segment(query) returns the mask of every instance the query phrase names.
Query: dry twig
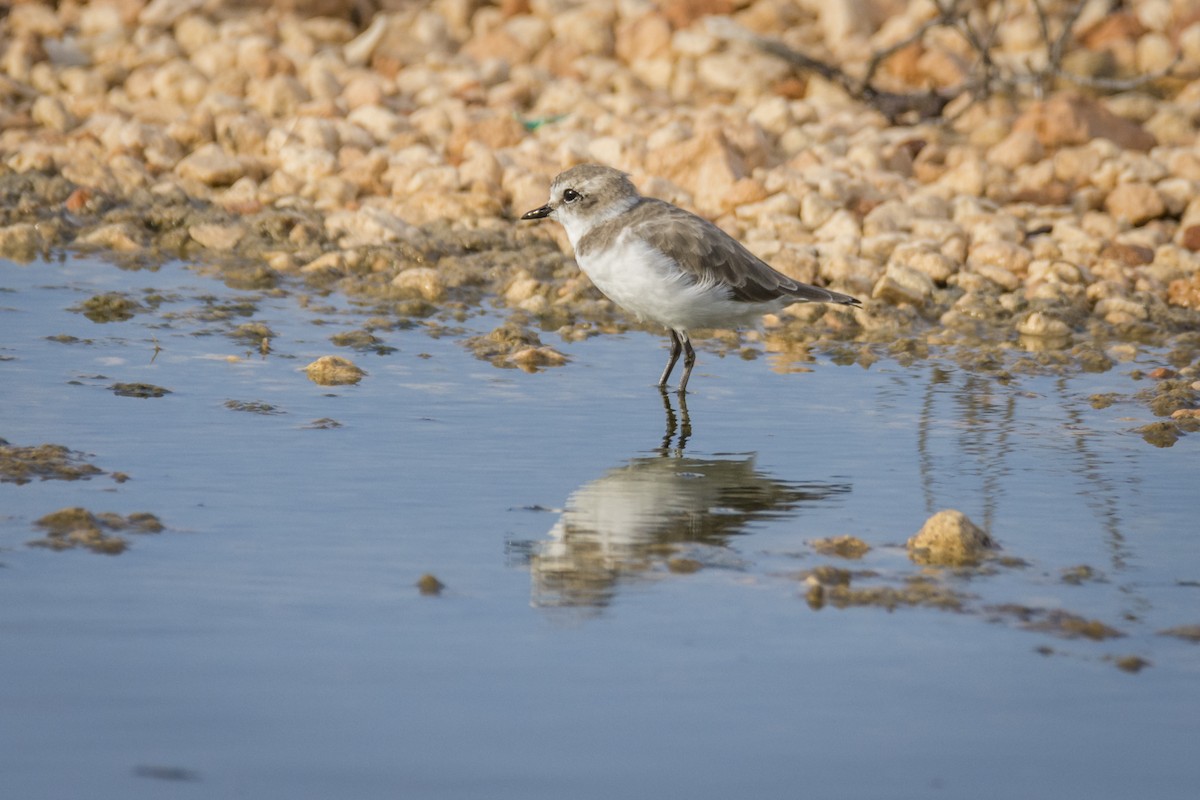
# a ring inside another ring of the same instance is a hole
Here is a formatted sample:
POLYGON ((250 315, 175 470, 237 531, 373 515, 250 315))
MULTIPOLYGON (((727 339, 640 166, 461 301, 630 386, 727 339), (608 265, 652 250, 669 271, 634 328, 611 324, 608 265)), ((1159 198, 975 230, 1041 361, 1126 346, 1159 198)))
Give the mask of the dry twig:
POLYGON ((891 125, 911 116, 921 120, 940 118, 953 100, 967 94, 971 101, 959 111, 1001 92, 1020 96, 1024 87, 1039 99, 1056 83, 1064 82, 1094 90, 1108 92, 1128 91, 1175 75, 1181 60, 1179 53, 1170 65, 1154 72, 1125 79, 1100 78, 1073 74, 1062 66, 1086 2, 1078 0, 1064 9, 1057 27, 1042 0, 1032 0, 1045 53, 1045 65, 1039 68, 1027 66, 1024 71, 1005 69, 995 56, 1000 27, 1008 22, 1006 0, 990 4, 964 0, 935 0, 936 13, 899 41, 873 52, 860 79, 839 67, 795 50, 779 40, 757 35, 725 17, 710 17, 707 24, 712 35, 727 41, 741 41, 784 60, 799 71, 813 73, 841 87, 851 97, 881 112, 891 125), (889 59, 912 45, 923 43, 929 33, 938 28, 953 30, 963 38, 975 58, 968 76, 960 85, 942 90, 895 92, 881 88, 875 80, 880 67, 889 59))

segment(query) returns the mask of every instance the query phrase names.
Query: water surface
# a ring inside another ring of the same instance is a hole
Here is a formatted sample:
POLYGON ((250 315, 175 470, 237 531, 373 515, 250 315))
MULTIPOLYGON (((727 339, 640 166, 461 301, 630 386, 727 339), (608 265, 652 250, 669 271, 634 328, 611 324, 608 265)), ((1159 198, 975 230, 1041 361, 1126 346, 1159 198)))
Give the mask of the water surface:
MULTIPOLYGON (((1196 790, 1200 646, 1159 631, 1200 621, 1200 571, 1195 516, 1196 435, 1156 449, 1133 430, 1153 417, 1133 401, 1095 410, 1091 395, 1140 389, 1129 373, 1163 363, 1152 350, 1103 374, 1019 376, 1007 382, 961 369, 952 358, 846 367, 819 360, 799 370, 702 351, 686 404, 652 387, 665 357, 664 339, 640 332, 560 344, 571 364, 536 374, 495 368, 422 327, 376 332, 392 353, 336 348, 331 335, 361 327, 368 312, 337 298, 238 290, 177 263, 142 271, 74 258, 21 265, 0 261, 0 435, 12 445, 63 444, 105 472, 88 480, 0 483, 0 776, 9 797, 742 797, 1193 797, 1196 790), (70 505, 115 514, 155 513, 167 530, 132 536, 121 555, 30 547, 39 517, 70 505), (1006 561, 960 571, 918 568, 903 544, 935 510, 959 508, 997 539, 1006 561), (856 571, 855 585, 901 587, 925 577, 961 598, 960 609, 808 606, 802 574, 825 563, 856 571), (369 373, 357 386, 318 387, 301 369, 324 354, 348 355, 369 373), (1096 641, 1027 628, 1056 609, 1104 623, 1124 635, 1096 641), (94 322, 72 307, 117 290, 143 306, 126 321, 94 322), (859 562, 819 555, 812 540, 851 534, 873 547, 859 562), (274 331, 268 354, 231 330, 258 321, 274 331), (146 383, 171 390, 157 399, 115 395, 114 383, 146 383), (429 572, 446 585, 439 596, 422 596, 414 583, 429 572), (1136 672, 1116 665, 1132 656, 1147 664, 1136 672)), ((460 322, 467 332, 486 332, 499 321, 488 312, 460 322)))

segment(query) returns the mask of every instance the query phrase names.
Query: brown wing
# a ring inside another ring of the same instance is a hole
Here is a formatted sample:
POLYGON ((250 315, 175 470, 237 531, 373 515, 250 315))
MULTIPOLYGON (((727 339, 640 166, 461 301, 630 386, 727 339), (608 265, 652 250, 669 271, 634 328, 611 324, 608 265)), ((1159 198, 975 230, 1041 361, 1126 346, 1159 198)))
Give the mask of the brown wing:
POLYGON ((768 302, 785 296, 796 301, 828 302, 859 306, 859 301, 850 296, 798 282, 772 268, 719 228, 706 220, 665 202, 647 198, 612 222, 629 226, 631 231, 643 237, 655 248, 671 254, 685 270, 702 282, 723 282, 731 288, 733 299, 745 302, 768 302))

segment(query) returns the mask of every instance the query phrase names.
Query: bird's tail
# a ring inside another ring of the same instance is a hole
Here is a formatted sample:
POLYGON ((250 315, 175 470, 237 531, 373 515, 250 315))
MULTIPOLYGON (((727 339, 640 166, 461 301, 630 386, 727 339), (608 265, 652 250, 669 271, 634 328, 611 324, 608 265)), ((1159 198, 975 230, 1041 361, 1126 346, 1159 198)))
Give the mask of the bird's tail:
POLYGON ((826 289, 805 284, 797 284, 795 288, 788 293, 798 301, 831 303, 857 307, 861 307, 862 303, 856 298, 849 295, 826 289))

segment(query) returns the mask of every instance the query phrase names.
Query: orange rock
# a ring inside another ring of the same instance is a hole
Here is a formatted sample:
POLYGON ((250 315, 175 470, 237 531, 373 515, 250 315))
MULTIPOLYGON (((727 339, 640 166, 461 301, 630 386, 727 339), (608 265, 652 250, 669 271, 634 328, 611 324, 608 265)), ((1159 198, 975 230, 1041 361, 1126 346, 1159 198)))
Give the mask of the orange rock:
POLYGON ((1188 279, 1178 279, 1171 281, 1168 288, 1167 299, 1169 304, 1192 309, 1200 309, 1200 272, 1188 279))
POLYGON ((661 4, 663 12, 674 28, 678 29, 688 27, 696 20, 702 17, 712 15, 730 15, 735 9, 736 3, 732 0, 667 0, 661 4))
POLYGON ((1165 213, 1165 206, 1155 187, 1142 183, 1128 183, 1119 185, 1110 192, 1105 201, 1105 208, 1114 218, 1125 220, 1136 226, 1161 216, 1165 213))
POLYGON ((924 47, 918 42, 913 42, 895 53, 883 63, 881 72, 895 77, 908 86, 920 86, 924 75, 919 64, 925 51, 924 47))
POLYGON ((482 116, 476 116, 468 119, 452 131, 446 146, 447 158, 450 163, 457 164, 462 160, 464 150, 469 142, 476 141, 493 151, 516 145, 525 138, 527 132, 523 125, 509 113, 484 112, 482 116))
POLYGON ((1136 123, 1113 114, 1096 101, 1075 94, 1058 94, 1045 101, 1036 102, 1015 121, 1013 131, 1028 130, 1033 131, 1044 146, 1053 147, 1084 144, 1096 138, 1106 138, 1126 149, 1146 151, 1157 145, 1156 138, 1136 123))
POLYGON ((732 195, 736 183, 746 176, 746 169, 742 159, 720 130, 713 128, 682 142, 651 152, 646 159, 645 172, 669 180, 692 194, 698 211, 703 214, 716 217, 728 207, 726 198, 732 195))
POLYGON ((624 21, 617 27, 615 41, 615 52, 619 59, 626 63, 660 57, 670 53, 671 31, 670 23, 664 15, 657 13, 649 13, 630 21, 624 21))
POLYGON ((584 77, 580 67, 581 60, 586 54, 579 46, 571 42, 555 38, 548 42, 536 56, 533 61, 534 66, 544 69, 553 75, 574 80, 580 80, 584 77))
POLYGON ((461 52, 479 62, 495 59, 501 59, 511 64, 527 63, 533 56, 534 52, 503 28, 497 28, 472 38, 462 46, 461 52))
POLYGON ((1108 14, 1079 36, 1080 43, 1086 48, 1092 50, 1112 49, 1116 45, 1129 43, 1134 41, 1144 33, 1145 29, 1133 13, 1120 13, 1108 14))
POLYGON ((956 86, 962 83, 967 77, 966 67, 962 59, 951 53, 938 49, 924 51, 917 60, 916 67, 919 74, 917 85, 927 80, 931 85, 942 87, 956 86))
POLYGON ((788 99, 802 99, 807 96, 808 88, 808 81, 806 77, 800 76, 792 76, 776 82, 772 87, 772 91, 776 94, 788 99))
POLYGON ((762 201, 767 197, 768 193, 762 182, 754 178, 746 177, 738 180, 733 186, 730 192, 723 198, 726 208, 735 208, 739 206, 762 201))
POLYGON ((527 14, 530 10, 530 5, 529 0, 501 0, 499 6, 503 16, 506 18, 521 14, 527 14))
POLYGON ((85 209, 92 199, 93 194, 91 190, 86 187, 78 187, 69 195, 65 202, 65 206, 70 213, 79 213, 85 209))

